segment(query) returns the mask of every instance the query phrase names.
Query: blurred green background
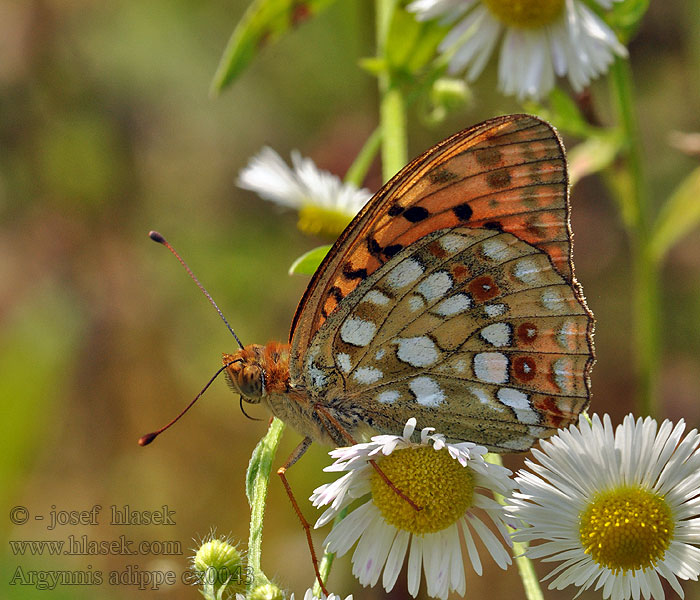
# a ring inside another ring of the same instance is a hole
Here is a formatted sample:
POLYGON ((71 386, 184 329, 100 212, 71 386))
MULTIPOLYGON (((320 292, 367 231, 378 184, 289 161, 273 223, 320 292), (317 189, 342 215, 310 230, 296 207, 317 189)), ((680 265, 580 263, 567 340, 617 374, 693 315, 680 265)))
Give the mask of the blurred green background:
MULTIPOLYGON (((149 229, 158 229, 177 247, 217 301, 245 343, 286 340, 289 323, 307 281, 285 274, 292 259, 325 240, 306 238, 295 229, 295 216, 234 187, 235 177, 251 155, 268 143, 286 158, 293 147, 342 176, 377 121, 375 82, 357 68, 357 58, 372 55, 373 27, 369 2, 341 2, 265 51, 230 89, 217 99, 208 96, 209 83, 227 40, 247 1, 127 0, 110 4, 91 0, 21 0, 0 2, 0 290, 0 530, 3 538, 0 596, 14 598, 198 598, 196 589, 181 584, 140 591, 135 585, 109 585, 107 572, 136 565, 140 571, 174 571, 180 579, 192 547, 213 527, 246 542, 249 513, 243 486, 247 461, 266 424, 267 415, 251 410, 263 422, 246 421, 224 381, 219 379, 191 414, 150 447, 138 448, 136 438, 168 421, 191 399, 219 366, 221 352, 235 350, 235 341, 173 258, 145 237, 149 229), (7 540, 62 540, 84 534, 95 540, 179 541, 184 555, 100 556, 14 554, 7 540), (103 571, 105 582, 98 586, 59 586, 43 593, 13 577, 31 571, 103 571), (110 525, 110 505, 140 510, 173 509, 175 525, 110 525), (97 503, 103 507, 98 525, 68 525, 47 530, 50 511, 88 510, 97 503), (27 507, 29 522, 14 526, 8 517, 13 506, 27 507)), ((663 199, 699 160, 668 145, 670 131, 700 131, 700 13, 696 0, 654 3, 630 49, 653 197, 663 199)), ((597 319, 593 411, 612 413, 615 422, 632 409, 635 386, 632 368, 628 246, 615 210, 599 181, 589 177, 573 190, 576 271, 597 319)), ((663 269, 661 397, 662 417, 683 418, 694 428, 700 421, 700 234, 693 232, 672 251, 663 269)), ((272 481, 263 544, 263 566, 268 576, 300 596, 314 580, 304 537, 277 478, 272 481)), ((493 93, 493 72, 474 86, 475 103, 439 127, 427 127, 411 114, 410 152, 413 156, 451 133, 498 113, 520 110, 516 104, 493 93)), ((516 568, 503 573, 486 558, 484 577, 467 576, 470 599, 522 596, 516 568)), ((301 500, 329 476, 319 471, 329 461, 323 448, 314 447, 289 476, 301 500)), ((330 580, 330 590, 360 598, 383 597, 382 591, 357 588, 347 558, 338 561, 330 580)), ((592 91, 604 119, 609 115, 605 83, 597 82, 592 91)), ((277 460, 280 464, 300 439, 288 430, 277 460)), ((366 183, 374 191, 380 183, 376 164, 366 183)), ((686 598, 700 598, 697 584, 686 585, 686 598)), ((572 598, 573 590, 546 594, 553 599, 572 598)), ((316 513, 308 503, 302 508, 312 521, 316 513)), ((402 598, 406 592, 398 585, 391 597, 402 598)))

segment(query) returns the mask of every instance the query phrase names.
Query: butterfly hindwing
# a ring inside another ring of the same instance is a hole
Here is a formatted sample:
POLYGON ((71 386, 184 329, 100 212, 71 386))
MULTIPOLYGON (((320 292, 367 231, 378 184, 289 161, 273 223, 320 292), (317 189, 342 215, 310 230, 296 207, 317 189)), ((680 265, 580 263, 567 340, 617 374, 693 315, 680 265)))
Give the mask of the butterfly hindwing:
POLYGON ((329 409, 351 404, 369 426, 384 432, 400 430, 407 415, 417 416, 419 426, 430 425, 453 439, 477 441, 497 451, 527 450, 537 438, 550 436, 558 427, 573 422, 588 401, 587 372, 591 358, 588 343, 589 315, 566 280, 554 269, 547 254, 508 233, 484 229, 455 228, 431 233, 398 254, 359 285, 322 326, 306 356, 307 387, 317 389, 329 409))

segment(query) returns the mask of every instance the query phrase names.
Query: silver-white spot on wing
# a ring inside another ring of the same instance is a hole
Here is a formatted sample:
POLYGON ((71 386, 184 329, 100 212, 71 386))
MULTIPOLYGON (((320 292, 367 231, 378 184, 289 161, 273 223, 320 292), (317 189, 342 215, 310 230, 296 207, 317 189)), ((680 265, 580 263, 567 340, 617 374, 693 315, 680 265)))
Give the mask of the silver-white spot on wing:
POLYGON ((532 257, 527 257, 520 259, 516 264, 513 273, 517 279, 528 285, 537 285, 542 279, 540 266, 537 263, 532 257))
POLYGON ((362 347, 367 346, 373 339, 376 333, 377 329, 376 325, 372 322, 355 317, 349 317, 343 324, 340 329, 340 337, 345 342, 352 345, 362 347))
POLYGON ((472 302, 469 296, 463 293, 459 293, 445 299, 432 309, 432 312, 442 316, 448 317, 453 316, 471 308, 472 302))
POLYGON ((411 294, 408 299, 410 309, 414 312, 423 311, 425 307, 425 301, 422 296, 415 294, 411 294))
POLYGON ((448 234, 443 236, 438 240, 443 249, 450 254, 454 254, 463 250, 469 245, 469 239, 462 235, 448 234))
POLYGON ((336 356, 336 361, 338 365, 344 373, 349 373, 352 369, 351 359, 348 353, 338 353, 336 356))
POLYGON ((451 276, 446 271, 437 271, 426 277, 417 287, 417 292, 421 294, 429 303, 443 297, 448 290, 452 287, 453 283, 451 276))
POLYGON ((373 367, 360 367, 353 373, 353 377, 357 383, 368 385, 375 383, 383 378, 384 375, 382 371, 373 367))
POLYGON ((514 410, 517 418, 521 423, 528 424, 539 424, 539 419, 537 415, 530 405, 527 394, 519 390, 512 388, 500 388, 497 392, 496 396, 500 402, 514 410))
POLYGON ((504 354, 497 352, 483 352, 475 355, 473 359, 473 367, 474 373, 479 380, 488 383, 493 383, 500 384, 508 381, 508 359, 504 354))
POLYGON ((380 306, 384 306, 388 304, 391 300, 389 297, 380 291, 375 289, 371 289, 364 296, 362 301, 371 303, 380 306))
POLYGON ((409 338, 398 338, 391 342, 398 345, 397 357, 403 362, 415 367, 426 367, 435 364, 438 360, 440 356, 440 352, 433 341, 428 336, 418 336, 409 338))
POLYGON ((488 316, 493 318, 505 314, 506 310, 506 305, 501 303, 495 304, 485 305, 484 309, 487 315, 488 316))
POLYGON ((483 328, 480 332, 480 336, 488 343, 495 347, 509 346, 511 343, 512 329, 509 323, 497 322, 483 328))
POLYGON ((390 404, 396 401, 400 397, 400 393, 395 390, 389 390, 381 392, 376 398, 378 402, 386 404, 390 404))
POLYGON ((503 241, 497 238, 490 238, 492 239, 487 239, 482 242, 482 250, 485 257, 490 259, 498 263, 506 262, 513 254, 513 249, 503 241))
POLYGON ((415 395, 417 403, 427 407, 435 407, 443 403, 445 399, 445 395, 438 383, 429 377, 423 376, 414 378, 409 384, 410 391, 415 395))
POLYGON ((557 340, 560 346, 567 351, 574 352, 576 348, 576 340, 578 331, 575 320, 566 320, 562 325, 557 334, 557 340))
POLYGON ((387 285, 395 289, 401 289, 411 284, 419 278, 424 273, 424 267, 416 260, 412 258, 406 258, 393 268, 387 276, 386 281, 387 285))
POLYGON ((541 295, 541 300, 543 307, 552 312, 561 312, 565 307, 565 301, 559 289, 553 288, 546 288, 541 295))

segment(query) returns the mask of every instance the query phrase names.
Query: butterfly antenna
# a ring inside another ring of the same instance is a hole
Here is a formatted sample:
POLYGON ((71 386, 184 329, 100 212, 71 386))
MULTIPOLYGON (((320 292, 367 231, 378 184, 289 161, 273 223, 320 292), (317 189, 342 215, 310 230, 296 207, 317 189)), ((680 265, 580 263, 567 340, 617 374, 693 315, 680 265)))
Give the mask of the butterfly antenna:
POLYGON ((176 423, 196 402, 204 393, 217 377, 223 371, 228 367, 236 362, 241 362, 241 358, 227 363, 217 370, 217 371, 203 388, 183 411, 166 425, 155 431, 144 435, 137 441, 140 446, 145 446, 154 441, 156 437, 176 423))
POLYGON ((185 269, 189 275, 216 310, 228 329, 235 339, 241 349, 245 348, 242 343, 234 331, 218 306, 211 296, 178 253, 162 235, 156 231, 150 231, 149 236, 152 240, 165 246, 177 259, 185 269))

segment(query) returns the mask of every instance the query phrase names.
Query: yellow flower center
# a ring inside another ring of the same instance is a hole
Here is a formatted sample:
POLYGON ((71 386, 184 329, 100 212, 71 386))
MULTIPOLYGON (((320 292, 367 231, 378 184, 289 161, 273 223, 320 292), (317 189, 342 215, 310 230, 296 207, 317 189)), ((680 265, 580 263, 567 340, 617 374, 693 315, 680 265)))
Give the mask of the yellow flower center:
POLYGON ((597 494, 580 516, 579 535, 585 551, 599 565, 609 569, 615 574, 651 567, 663 559, 672 539, 674 528, 674 520, 669 506, 664 497, 643 489, 632 487, 623 487, 597 494))
POLYGON ((474 476, 471 469, 463 467, 451 457, 445 448, 437 451, 429 445, 396 450, 377 462, 392 484, 422 509, 418 511, 388 485, 375 470, 371 476, 371 488, 373 500, 387 522, 400 529, 417 534, 433 533, 445 529, 457 521, 472 506, 474 489, 474 476))
POLYGON ((564 5, 564 0, 483 0, 483 2, 495 17, 506 25, 520 28, 531 29, 538 28, 553 23, 562 12, 564 5))
POLYGON ((322 208, 314 205, 304 205, 300 208, 297 226, 303 232, 310 235, 322 235, 335 238, 342 232, 352 219, 352 215, 333 209, 322 208))

